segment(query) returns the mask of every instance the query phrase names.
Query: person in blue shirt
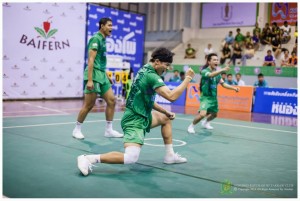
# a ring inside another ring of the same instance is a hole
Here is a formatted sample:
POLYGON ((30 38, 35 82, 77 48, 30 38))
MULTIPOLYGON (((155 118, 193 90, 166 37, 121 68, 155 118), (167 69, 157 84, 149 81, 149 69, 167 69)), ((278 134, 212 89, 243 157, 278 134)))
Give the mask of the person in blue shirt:
POLYGON ((233 80, 232 75, 233 74, 227 74, 227 80, 225 82, 226 84, 231 85, 238 85, 238 83, 237 82, 233 80))
POLYGON ((229 31, 229 34, 225 37, 224 41, 230 45, 232 45, 234 42, 234 38, 232 34, 232 31, 229 31))
POLYGON ((169 82, 180 82, 181 81, 179 75, 179 71, 178 70, 174 70, 174 72, 172 73, 174 73, 173 77, 170 78, 169 82))
POLYGON ((258 82, 257 80, 254 84, 254 87, 268 87, 268 83, 264 80, 264 76, 261 72, 259 75, 258 73, 258 82))
POLYGON ((265 56, 265 60, 264 61, 263 66, 275 66, 275 60, 272 54, 272 51, 270 50, 267 51, 267 56, 265 56))

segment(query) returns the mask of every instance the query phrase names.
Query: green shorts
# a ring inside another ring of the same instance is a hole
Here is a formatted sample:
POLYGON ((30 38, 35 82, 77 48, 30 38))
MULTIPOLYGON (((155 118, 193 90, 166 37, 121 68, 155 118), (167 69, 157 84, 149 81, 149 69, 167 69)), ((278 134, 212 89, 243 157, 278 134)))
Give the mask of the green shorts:
POLYGON ((107 73, 99 70, 95 70, 94 68, 93 73, 93 77, 94 89, 92 90, 88 90, 86 85, 88 80, 87 79, 87 71, 84 72, 84 92, 85 94, 92 93, 97 93, 101 95, 105 94, 111 87, 111 84, 106 74, 107 73))
POLYGON ((207 97, 201 96, 200 99, 200 107, 198 111, 199 112, 203 110, 208 112, 209 113, 217 113, 219 111, 218 106, 218 102, 217 98, 211 97, 207 97))
POLYGON ((152 121, 152 115, 151 115, 147 118, 138 114, 129 109, 127 107, 122 118, 121 122, 121 126, 124 133, 124 143, 135 143, 143 145, 146 132, 150 132, 150 129, 152 121))

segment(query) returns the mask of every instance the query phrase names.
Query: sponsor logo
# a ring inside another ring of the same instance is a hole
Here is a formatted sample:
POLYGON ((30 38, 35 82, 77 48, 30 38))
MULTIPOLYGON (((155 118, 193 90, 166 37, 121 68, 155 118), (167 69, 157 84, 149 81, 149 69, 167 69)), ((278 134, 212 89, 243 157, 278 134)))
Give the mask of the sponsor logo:
POLYGON ((230 4, 228 3, 227 2, 224 8, 222 5, 221 10, 221 18, 225 21, 229 21, 232 17, 233 7, 228 5, 230 4))
POLYGON ((125 23, 124 19, 120 20, 122 19, 118 19, 117 22, 119 24, 124 24, 125 23))
POLYGON ((290 93, 286 91, 287 92, 282 92, 282 93, 278 91, 264 91, 264 95, 271 96, 275 96, 290 97, 296 97, 297 99, 297 94, 296 92, 292 93, 290 93))
POLYGON ((124 14, 124 17, 130 19, 131 19, 131 14, 124 14))
POLYGON ((53 65, 50 69, 50 71, 56 71, 56 69, 53 65))
POLYGON ((96 11, 100 13, 105 13, 105 9, 103 8, 97 8, 96 11))
POLYGON ((117 15, 119 15, 118 11, 111 11, 111 15, 119 16, 117 15))
POLYGON ((21 69, 16 65, 15 65, 10 68, 14 69, 21 69))
POLYGON ((136 20, 141 21, 143 21, 143 17, 141 16, 136 16, 136 20))
POLYGON ((26 56, 21 60, 24 61, 29 61, 29 60, 26 56))
POLYGON ((130 22, 129 25, 136 27, 137 25, 137 23, 135 22, 130 22))
POLYGON ((12 84, 11 87, 19 87, 19 86, 16 82, 12 84))
POLYGON ((106 46, 107 48, 107 52, 113 52, 117 53, 128 54, 132 55, 136 54, 136 41, 128 41, 135 36, 135 33, 133 32, 130 33, 124 36, 122 40, 118 39, 115 40, 111 38, 107 38, 106 42, 107 40, 106 46))
POLYGON ((97 14, 89 14, 89 18, 93 19, 97 19, 98 18, 97 14))
POLYGON ((292 115, 297 115, 297 106, 295 102, 292 106, 292 103, 286 103, 280 102, 282 103, 277 102, 273 102, 272 106, 272 110, 271 113, 276 114, 284 114, 289 115, 294 114, 292 115))
POLYGON ((39 69, 35 66, 34 65, 31 69, 31 70, 36 71, 39 69))
POLYGON ((5 74, 3 74, 3 78, 10 78, 5 74))
POLYGON ((26 8, 22 8, 27 11, 31 11, 31 8, 28 6, 24 7, 26 8))
POLYGON ((142 34, 142 30, 135 30, 135 33, 140 34, 142 34))
POLYGON ((55 85, 52 81, 51 84, 50 83, 49 87, 55 87, 55 85))
POLYGON ((129 27, 125 27, 124 26, 123 31, 128 32, 130 32, 130 28, 129 27))
POLYGON ((44 80, 48 78, 44 75, 43 74, 40 78, 40 79, 44 79, 44 80))
POLYGON ((40 61, 43 63, 47 63, 48 61, 47 62, 46 58, 44 58, 40 61))
POLYGON ((20 77, 23 78, 28 78, 28 74, 27 76, 25 73, 20 77))
POLYGON ((5 54, 3 57, 3 60, 9 60, 9 59, 5 54))
POLYGON ((288 5, 288 3, 273 3, 272 6, 272 16, 274 17, 278 17, 276 16, 280 15, 281 19, 286 19, 288 15, 289 10, 288 5))
POLYGON ((29 86, 33 87, 37 87, 37 84, 34 82, 29 86))

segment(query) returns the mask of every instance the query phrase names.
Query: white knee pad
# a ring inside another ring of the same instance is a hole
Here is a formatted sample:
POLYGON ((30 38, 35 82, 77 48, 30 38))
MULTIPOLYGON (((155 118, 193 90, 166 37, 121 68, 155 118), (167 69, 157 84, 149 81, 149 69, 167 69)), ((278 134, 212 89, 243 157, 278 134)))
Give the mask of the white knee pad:
POLYGON ((132 164, 137 162, 138 160, 141 148, 136 146, 130 146, 125 148, 124 159, 124 164, 132 164))

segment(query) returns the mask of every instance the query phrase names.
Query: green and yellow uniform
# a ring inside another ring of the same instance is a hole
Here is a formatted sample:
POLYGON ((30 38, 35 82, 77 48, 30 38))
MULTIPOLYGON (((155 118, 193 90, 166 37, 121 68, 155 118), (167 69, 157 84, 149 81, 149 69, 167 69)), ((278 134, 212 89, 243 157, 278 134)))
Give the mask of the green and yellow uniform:
POLYGON ((86 86, 88 79, 88 68, 87 66, 84 72, 84 82, 85 88, 84 93, 97 93, 101 95, 105 94, 109 89, 111 86, 110 82, 106 74, 106 61, 107 63, 106 54, 106 41, 104 36, 99 32, 98 32, 89 40, 88 45, 88 52, 89 54, 89 50, 96 50, 97 52, 94 62, 93 71, 92 76, 94 84, 94 89, 92 90, 87 90, 86 86))
POLYGON ((155 89, 162 86, 165 86, 165 84, 161 78, 150 64, 146 64, 139 70, 132 84, 131 88, 126 104, 126 108, 123 116, 121 122, 121 126, 123 130, 124 134, 124 143, 132 143, 143 144, 144 142, 145 133, 150 131, 152 120, 152 116, 151 112, 153 107, 156 93, 155 89))
POLYGON ((214 77, 209 77, 209 74, 213 72, 211 70, 209 67, 201 71, 202 78, 201 79, 201 88, 200 105, 199 112, 203 110, 204 110, 210 113, 217 113, 218 111, 217 91, 217 86, 221 79, 221 75, 220 74, 214 77))

